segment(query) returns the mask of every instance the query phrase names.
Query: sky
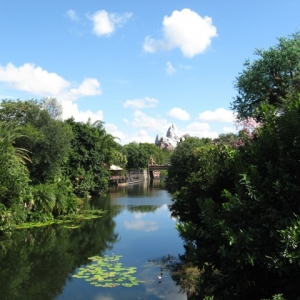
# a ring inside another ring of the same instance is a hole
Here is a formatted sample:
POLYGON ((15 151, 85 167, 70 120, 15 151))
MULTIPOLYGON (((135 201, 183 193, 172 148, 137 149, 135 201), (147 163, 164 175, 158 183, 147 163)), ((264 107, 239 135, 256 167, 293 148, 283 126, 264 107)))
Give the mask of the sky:
POLYGON ((254 60, 258 58, 254 53, 256 49, 266 49, 277 44, 280 37, 287 37, 300 29, 300 0, 159 0, 54 0, 50 1, 32 0, 0 0, 0 99, 40 100, 47 97, 54 97, 63 106, 63 119, 72 117, 81 122, 102 120, 107 132, 119 139, 115 140, 123 145, 133 142, 143 142, 154 143, 156 136, 165 136, 168 128, 174 123, 179 135, 188 134, 192 136, 216 138, 221 133, 236 132, 234 113, 230 106, 237 93, 234 84, 237 77, 243 70, 246 59, 254 60))

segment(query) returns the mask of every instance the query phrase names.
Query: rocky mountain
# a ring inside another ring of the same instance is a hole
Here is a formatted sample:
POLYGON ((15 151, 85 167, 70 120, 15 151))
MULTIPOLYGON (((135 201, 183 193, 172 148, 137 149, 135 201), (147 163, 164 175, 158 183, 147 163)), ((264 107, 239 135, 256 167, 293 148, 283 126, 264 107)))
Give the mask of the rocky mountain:
POLYGON ((174 150, 180 140, 184 140, 191 136, 188 134, 186 134, 182 136, 181 137, 175 125, 173 123, 168 129, 166 135, 166 136, 159 137, 158 135, 156 136, 155 143, 156 146, 162 149, 173 150, 174 150))

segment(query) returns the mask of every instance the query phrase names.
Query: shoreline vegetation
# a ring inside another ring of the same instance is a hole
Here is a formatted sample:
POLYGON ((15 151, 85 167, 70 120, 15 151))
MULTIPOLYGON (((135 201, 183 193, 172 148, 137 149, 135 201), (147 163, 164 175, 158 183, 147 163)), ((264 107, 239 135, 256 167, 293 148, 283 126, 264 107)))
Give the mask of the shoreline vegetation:
POLYGON ((139 169, 146 168, 152 155, 160 163, 167 161, 170 153, 158 148, 153 144, 141 143, 131 143, 121 147, 116 138, 106 132, 103 121, 90 122, 77 122, 72 118, 62 121, 62 107, 54 98, 45 98, 40 101, 35 100, 17 101, 5 99, 0 104, 0 229, 0 235, 20 227, 24 224, 36 224, 56 222, 66 215, 77 215, 81 208, 86 197, 102 195, 108 191, 111 165, 119 165, 125 177, 128 169, 139 169))
POLYGON ((64 226, 75 227, 79 219, 98 217, 105 213, 80 215, 81 199, 90 195, 100 195, 107 192, 109 177, 109 166, 114 164, 125 170, 132 168, 146 168, 151 157, 159 164, 171 163, 168 170, 167 183, 174 197, 171 207, 172 217, 176 218, 178 232, 184 243, 185 251, 177 270, 178 281, 187 291, 189 299, 222 300, 247 299, 300 300, 300 208, 299 204, 300 168, 300 85, 299 59, 300 55, 300 33, 296 32, 288 37, 278 39, 278 44, 267 50, 256 50, 257 60, 244 62, 245 69, 236 77, 235 86, 238 94, 231 105, 237 116, 237 133, 221 134, 215 139, 190 137, 179 142, 173 151, 164 151, 153 144, 143 143, 132 143, 122 146, 104 128, 103 122, 76 122, 73 118, 63 121, 61 107, 54 98, 46 98, 39 102, 35 100, 22 101, 3 100, 0 106, 0 233, 6 232, 35 223, 39 226, 44 222, 66 222, 64 226))
MULTIPOLYGON (((237 134, 225 134, 214 140, 190 138, 177 145, 170 158, 171 167, 168 172, 168 183, 173 189, 172 216, 178 220, 177 229, 184 242, 185 252, 183 259, 191 268, 189 273, 192 277, 194 266, 200 273, 189 281, 195 284, 187 289, 189 299, 222 300, 241 299, 245 300, 262 299, 279 300, 288 299, 293 300, 300 299, 299 275, 300 271, 300 221, 299 190, 300 166, 300 79, 299 67, 300 47, 300 32, 278 39, 278 44, 266 50, 256 50, 257 59, 252 62, 246 61, 243 70, 236 79, 235 84, 238 94, 231 106, 237 114, 237 134)), ((184 273, 180 278, 184 280, 184 273)))

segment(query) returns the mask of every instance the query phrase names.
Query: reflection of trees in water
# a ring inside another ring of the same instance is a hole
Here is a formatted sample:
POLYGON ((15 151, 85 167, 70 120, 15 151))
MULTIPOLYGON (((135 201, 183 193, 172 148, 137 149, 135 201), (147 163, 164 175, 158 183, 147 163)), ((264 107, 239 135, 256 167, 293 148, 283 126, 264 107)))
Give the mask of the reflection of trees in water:
POLYGON ((107 250, 112 249, 113 245, 118 240, 118 235, 114 233, 115 223, 109 214, 104 214, 102 218, 91 220, 81 221, 80 227, 75 229, 67 229, 56 225, 40 228, 15 231, 8 239, 0 241, 0 298, 12 300, 27 299, 38 299, 48 300, 53 299, 62 293, 67 280, 71 280, 71 275, 79 265, 86 264, 90 262, 87 258, 93 255, 102 255, 107 250))
POLYGON ((191 266, 184 261, 182 256, 176 257, 172 255, 168 254, 168 255, 148 260, 147 265, 150 266, 158 266, 161 271, 160 276, 158 276, 159 280, 162 278, 165 272, 169 272, 172 278, 175 283, 179 288, 179 293, 183 293, 187 295, 188 299, 193 299, 194 295, 197 300, 197 289, 199 282, 198 283, 199 277, 199 271, 197 267, 191 266))
POLYGON ((133 212, 142 212, 140 213, 152 212, 156 211, 159 207, 160 206, 148 205, 141 205, 137 206, 128 206, 127 209, 128 211, 133 212))

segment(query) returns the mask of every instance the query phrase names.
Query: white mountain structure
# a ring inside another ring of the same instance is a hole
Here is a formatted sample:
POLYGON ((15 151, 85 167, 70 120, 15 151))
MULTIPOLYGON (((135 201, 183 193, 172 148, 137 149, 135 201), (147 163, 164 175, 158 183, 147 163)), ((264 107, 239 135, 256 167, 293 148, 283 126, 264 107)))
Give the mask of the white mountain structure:
POLYGON ((162 149, 173 150, 174 150, 177 145, 177 143, 181 141, 182 140, 184 140, 191 136, 188 134, 186 134, 182 136, 181 137, 175 125, 173 123, 168 129, 166 135, 166 136, 159 137, 158 135, 156 136, 155 143, 156 146, 162 149))

